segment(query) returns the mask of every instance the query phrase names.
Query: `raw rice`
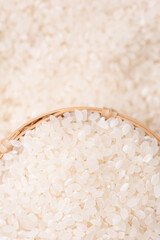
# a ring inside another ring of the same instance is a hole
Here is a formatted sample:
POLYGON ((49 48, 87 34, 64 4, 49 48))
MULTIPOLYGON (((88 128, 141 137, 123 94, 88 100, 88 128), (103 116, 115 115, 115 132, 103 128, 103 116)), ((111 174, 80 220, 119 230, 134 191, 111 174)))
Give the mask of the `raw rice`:
POLYGON ((115 108, 119 112, 124 113, 142 122, 151 129, 160 133, 160 22, 160 0, 39 0, 0 0, 0 140, 8 136, 8 133, 13 131, 24 122, 42 113, 58 108, 72 106, 91 106, 115 108))
POLYGON ((160 240, 160 151, 156 140, 146 136, 142 130, 138 129, 134 129, 133 125, 118 119, 111 118, 107 120, 97 114, 90 114, 85 110, 72 113, 66 113, 64 118, 56 118, 51 116, 50 121, 46 122, 39 126, 34 130, 27 132, 25 136, 21 137, 20 141, 12 141, 13 150, 6 154, 0 162, 0 239, 3 240, 35 240, 59 240, 63 239, 68 240, 116 240, 120 239, 131 240, 160 240))

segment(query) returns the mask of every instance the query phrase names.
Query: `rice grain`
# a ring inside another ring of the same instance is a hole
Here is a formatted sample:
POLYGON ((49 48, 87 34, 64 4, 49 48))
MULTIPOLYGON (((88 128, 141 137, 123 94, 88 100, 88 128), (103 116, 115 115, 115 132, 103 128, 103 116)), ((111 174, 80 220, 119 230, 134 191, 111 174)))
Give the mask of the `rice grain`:
POLYGON ((149 137, 146 138, 143 132, 122 120, 113 118, 106 120, 99 115, 87 113, 86 111, 75 111, 75 113, 67 113, 64 118, 61 117, 57 118, 51 117, 49 122, 46 122, 40 125, 35 129, 26 133, 19 141, 12 141, 13 150, 8 153, 1 159, 0 172, 0 239, 10 240, 29 239, 41 240, 66 239, 102 240, 111 239, 151 239, 158 240, 160 236, 159 228, 160 224, 160 179, 159 175, 160 165, 160 153, 158 144, 156 140, 149 137), (138 136, 139 141, 135 141, 134 136, 138 136))

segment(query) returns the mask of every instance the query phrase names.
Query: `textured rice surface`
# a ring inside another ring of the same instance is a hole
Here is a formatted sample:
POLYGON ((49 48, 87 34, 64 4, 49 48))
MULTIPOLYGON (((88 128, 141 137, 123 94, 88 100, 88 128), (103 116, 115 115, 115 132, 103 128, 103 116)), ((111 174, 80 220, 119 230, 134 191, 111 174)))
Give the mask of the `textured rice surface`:
POLYGON ((11 141, 14 147, 13 151, 7 153, 0 162, 0 240, 22 240, 26 239, 31 240, 63 240, 116 240, 120 239, 129 240, 160 240, 160 151, 156 140, 146 136, 142 130, 138 129, 134 129, 132 125, 119 119, 112 118, 106 121, 97 114, 88 114, 85 109, 82 113, 78 111, 72 114, 66 113, 64 119, 51 117, 50 121, 29 132, 19 141, 11 141))
POLYGON ((160 133, 160 88, 160 0, 154 0, 51 0, 0 0, 0 139, 7 135, 9 131, 12 131, 18 126, 26 120, 52 109, 59 107, 78 105, 95 106, 106 106, 111 107, 132 116, 145 123, 146 125, 160 133))

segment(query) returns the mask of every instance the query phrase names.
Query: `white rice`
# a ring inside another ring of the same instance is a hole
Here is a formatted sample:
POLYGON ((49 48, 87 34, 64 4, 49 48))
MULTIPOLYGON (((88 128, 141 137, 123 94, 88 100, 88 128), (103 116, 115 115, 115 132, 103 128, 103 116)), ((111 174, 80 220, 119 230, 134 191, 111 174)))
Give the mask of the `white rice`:
POLYGON ((120 112, 128 114, 143 122, 152 129, 160 133, 160 28, 160 0, 39 0, 0 0, 0 138, 1 140, 23 123, 39 114, 58 108, 72 106, 94 106, 115 108, 120 112))
POLYGON ((39 126, 34 130, 27 132, 25 136, 21 137, 20 141, 11 141, 14 147, 12 152, 6 153, 0 163, 0 240, 59 240, 63 239, 68 240, 116 240, 120 239, 129 240, 160 240, 160 150, 155 139, 145 136, 144 132, 139 129, 135 129, 132 125, 119 119, 112 118, 106 121, 97 114, 90 114, 85 111, 81 112, 77 111, 71 114, 67 113, 63 119, 51 117, 50 121, 39 126))

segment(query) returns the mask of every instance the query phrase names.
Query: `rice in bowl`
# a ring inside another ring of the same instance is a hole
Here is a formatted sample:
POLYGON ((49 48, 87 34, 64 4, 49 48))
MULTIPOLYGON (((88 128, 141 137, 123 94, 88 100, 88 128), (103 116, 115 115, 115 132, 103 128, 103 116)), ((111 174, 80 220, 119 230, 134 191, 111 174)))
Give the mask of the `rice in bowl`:
POLYGON ((0 240, 7 240, 19 239, 52 240, 61 239, 70 240, 92 240, 123 239, 127 240, 136 239, 140 240, 147 239, 160 240, 160 150, 156 139, 146 136, 144 132, 131 124, 116 118, 111 118, 107 120, 96 113, 89 113, 85 110, 64 114, 64 118, 61 117, 57 118, 51 116, 49 122, 45 122, 33 130, 29 131, 18 141, 12 140, 13 150, 4 155, 0 162, 0 240))

